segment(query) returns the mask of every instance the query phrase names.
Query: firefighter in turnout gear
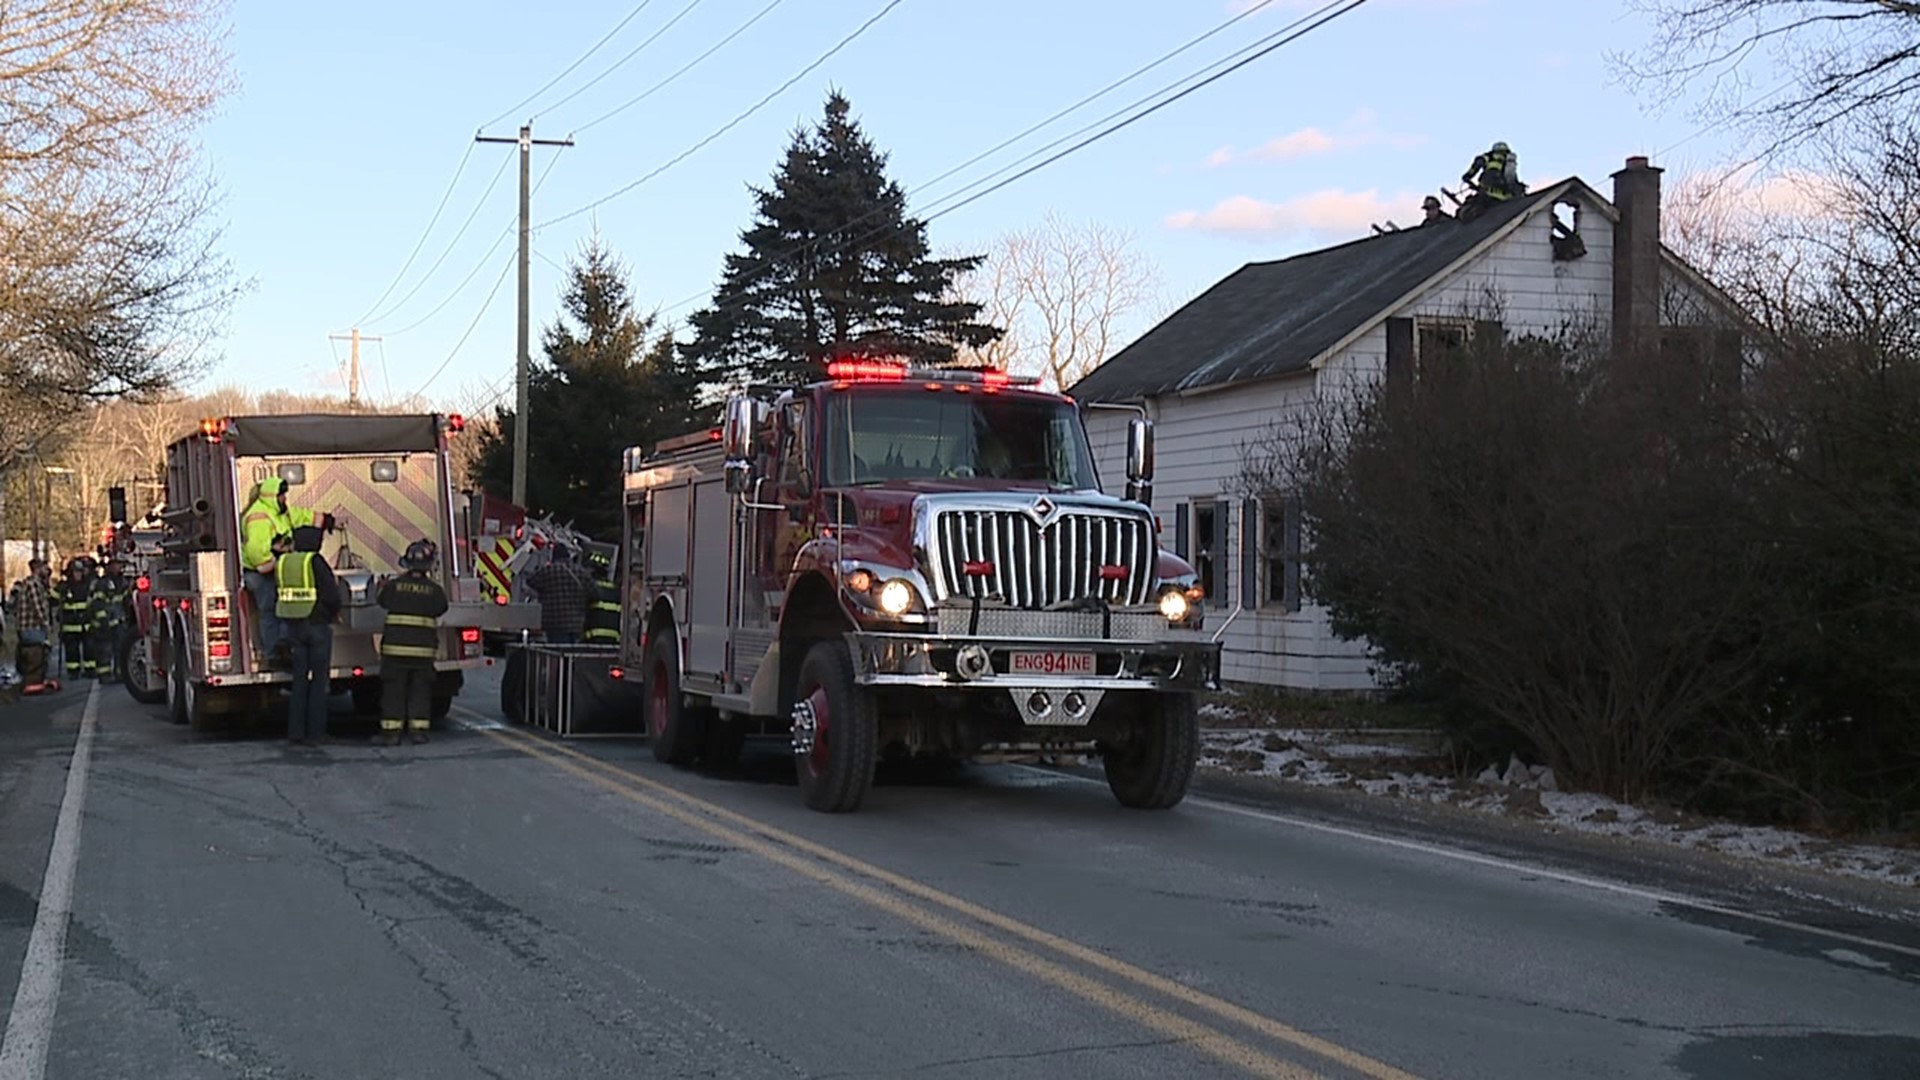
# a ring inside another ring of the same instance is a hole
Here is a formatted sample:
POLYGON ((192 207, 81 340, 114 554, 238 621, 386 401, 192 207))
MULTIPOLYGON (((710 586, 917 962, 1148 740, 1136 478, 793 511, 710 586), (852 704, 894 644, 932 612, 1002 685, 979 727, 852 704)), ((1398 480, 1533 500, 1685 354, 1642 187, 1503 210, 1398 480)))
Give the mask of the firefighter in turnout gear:
POLYGON ((403 727, 411 743, 426 744, 439 644, 439 620, 449 607, 444 589, 428 575, 438 561, 437 546, 425 538, 409 545, 399 562, 404 573, 383 583, 376 600, 386 613, 380 645, 382 696, 381 731, 372 738, 375 745, 392 746, 400 744, 403 727))
POLYGON ((588 551, 585 562, 592 578, 591 597, 586 616, 583 641, 592 644, 619 644, 621 630, 621 597, 619 588, 615 581, 615 570, 611 554, 603 549, 595 548, 588 551))
POLYGON ((110 558, 105 565, 104 574, 93 581, 91 593, 91 652, 95 659, 97 672, 101 678, 111 678, 116 674, 120 640, 130 619, 131 585, 124 576, 124 566, 118 558, 110 558))
POLYGON ((97 658, 91 650, 94 614, 93 597, 94 577, 91 560, 78 556, 67 563, 64 579, 54 587, 54 597, 67 678, 96 677, 98 669, 97 658))
POLYGON ((241 516, 243 576, 245 587, 254 600, 260 636, 259 645, 263 653, 287 663, 289 646, 284 624, 276 615, 273 575, 280 555, 292 549, 282 538, 290 537, 296 527, 315 525, 328 532, 336 526, 332 515, 288 506, 285 481, 277 475, 259 481, 258 492, 241 516))
POLYGON ((1472 219, 1495 205, 1526 194, 1528 187, 1518 178, 1517 157, 1505 141, 1494 142, 1489 150, 1476 156, 1461 179, 1473 192, 1461 206, 1460 219, 1472 219))

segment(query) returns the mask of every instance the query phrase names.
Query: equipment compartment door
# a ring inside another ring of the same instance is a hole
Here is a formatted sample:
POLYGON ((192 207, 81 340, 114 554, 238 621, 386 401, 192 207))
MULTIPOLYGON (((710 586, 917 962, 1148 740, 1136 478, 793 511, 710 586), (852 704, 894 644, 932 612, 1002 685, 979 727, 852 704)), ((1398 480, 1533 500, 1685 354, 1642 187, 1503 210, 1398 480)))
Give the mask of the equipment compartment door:
POLYGON ((728 637, 727 612, 729 569, 730 499, 720 478, 696 481, 691 487, 694 501, 694 543, 690 554, 688 606, 690 627, 687 664, 689 673, 718 677, 723 673, 728 637))

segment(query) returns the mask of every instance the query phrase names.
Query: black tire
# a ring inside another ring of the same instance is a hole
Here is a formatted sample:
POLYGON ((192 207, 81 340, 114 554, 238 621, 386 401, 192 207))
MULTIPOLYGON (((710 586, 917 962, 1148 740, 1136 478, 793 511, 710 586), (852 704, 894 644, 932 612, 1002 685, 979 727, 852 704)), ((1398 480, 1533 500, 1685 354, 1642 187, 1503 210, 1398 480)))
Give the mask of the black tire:
POLYGON ((657 760, 674 765, 689 765, 698 757, 704 745, 704 711, 687 708, 682 690, 677 636, 671 629, 654 633, 648 647, 646 667, 643 676, 649 737, 653 754, 657 760))
POLYGON ((1181 803, 1187 792, 1199 752, 1199 729, 1195 696, 1185 692, 1143 694, 1129 718, 1124 740, 1103 748, 1103 768, 1110 788, 1121 805, 1136 809, 1166 809, 1181 803))
POLYGON ((857 811, 872 785, 877 761, 878 719, 873 693, 855 684, 851 656, 846 642, 836 639, 815 643, 802 662, 795 687, 792 716, 797 743, 806 736, 811 749, 796 749, 796 768, 803 797, 808 808, 831 814, 857 811))
POLYGON ((434 695, 430 701, 429 717, 433 727, 437 728, 444 727, 451 713, 454 700, 454 695, 434 695))
POLYGON ((145 705, 163 705, 169 698, 164 678, 157 688, 151 685, 152 661, 153 656, 152 639, 135 631, 127 634, 120 646, 117 661, 123 684, 136 702, 145 705))
POLYGON ((167 697, 166 701, 169 722, 178 725, 188 725, 191 719, 188 709, 186 686, 187 686, 184 651, 180 639, 175 635, 169 642, 167 697))
POLYGON ((377 678, 364 678, 350 685, 349 692, 354 712, 359 716, 378 718, 383 709, 383 687, 377 678))

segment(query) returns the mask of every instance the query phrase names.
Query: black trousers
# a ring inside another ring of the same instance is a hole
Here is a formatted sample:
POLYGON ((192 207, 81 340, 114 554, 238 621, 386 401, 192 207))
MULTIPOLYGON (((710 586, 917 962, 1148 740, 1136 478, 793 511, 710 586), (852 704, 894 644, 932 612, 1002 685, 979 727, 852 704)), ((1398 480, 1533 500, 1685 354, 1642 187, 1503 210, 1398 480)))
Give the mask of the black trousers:
POLYGON ((387 732, 398 732, 404 727, 410 730, 426 731, 429 726, 435 670, 432 660, 384 657, 381 662, 382 710, 381 729, 387 732))

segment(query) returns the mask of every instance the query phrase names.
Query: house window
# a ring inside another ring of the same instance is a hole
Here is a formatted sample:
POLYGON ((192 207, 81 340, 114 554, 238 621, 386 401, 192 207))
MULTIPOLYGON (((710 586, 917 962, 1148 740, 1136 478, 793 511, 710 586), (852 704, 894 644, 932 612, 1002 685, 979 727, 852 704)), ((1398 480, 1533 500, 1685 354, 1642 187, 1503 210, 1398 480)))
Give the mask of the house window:
POLYGON ((1262 505, 1261 538, 1264 569, 1261 601, 1262 607, 1277 608, 1290 613, 1301 610, 1301 571, 1302 565, 1301 504, 1297 496, 1266 500, 1262 505))
POLYGON ((1191 536, 1195 554, 1193 563, 1205 596, 1209 600, 1223 596, 1220 570, 1226 556, 1224 540, 1224 505, 1212 502, 1194 503, 1191 508, 1192 518, 1191 536))
POLYGON ((1475 324, 1472 320, 1460 318, 1422 317, 1416 321, 1416 347, 1415 360, 1416 368, 1424 368, 1428 363, 1438 362, 1448 355, 1466 350, 1473 337, 1475 324))
POLYGON ((1584 256, 1587 250, 1580 233, 1580 229, 1583 212, 1579 202, 1563 199, 1555 204, 1552 210, 1551 243, 1553 258, 1557 261, 1569 261, 1584 256))

